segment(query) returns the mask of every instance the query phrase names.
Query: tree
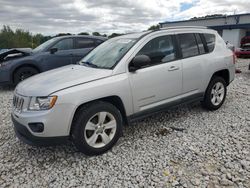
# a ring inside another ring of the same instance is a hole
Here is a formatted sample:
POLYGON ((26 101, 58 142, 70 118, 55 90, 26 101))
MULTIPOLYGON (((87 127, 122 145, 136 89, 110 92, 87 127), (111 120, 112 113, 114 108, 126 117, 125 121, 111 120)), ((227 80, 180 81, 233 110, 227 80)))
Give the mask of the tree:
POLYGON ((203 19, 212 18, 216 18, 225 16, 227 15, 221 14, 215 14, 211 15, 208 15, 200 17, 195 17, 189 19, 191 20, 203 19))
POLYGON ((77 35, 89 35, 89 33, 87 32, 82 32, 77 35))
POLYGON ((60 33, 56 35, 54 36, 56 37, 64 36, 73 35, 71 33, 60 33))
POLYGON ((3 26, 3 27, 0 31, 0 48, 34 48, 41 44, 42 43, 53 37, 50 36, 44 36, 41 34, 37 34, 33 35, 28 31, 21 29, 12 30, 9 26, 3 26))
POLYGON ((153 25, 148 28, 148 30, 159 30, 160 29, 160 25, 158 23, 157 25, 153 25))
POLYGON ((123 34, 116 33, 112 33, 112 34, 108 36, 108 38, 112 38, 123 35, 123 34))
POLYGON ((102 35, 98 32, 93 32, 92 35, 95 36, 100 36, 102 35))

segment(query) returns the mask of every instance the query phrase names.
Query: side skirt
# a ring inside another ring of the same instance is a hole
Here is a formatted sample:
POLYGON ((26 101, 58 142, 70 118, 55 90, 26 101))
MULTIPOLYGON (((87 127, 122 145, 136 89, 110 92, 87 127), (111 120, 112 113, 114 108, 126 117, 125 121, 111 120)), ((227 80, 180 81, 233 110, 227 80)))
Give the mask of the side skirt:
POLYGON ((166 111, 172 108, 174 108, 182 104, 188 104, 197 102, 202 101, 204 97, 204 93, 199 93, 194 95, 186 97, 182 99, 171 102, 158 106, 154 108, 142 111, 134 114, 127 117, 128 122, 128 126, 129 125, 134 122, 138 120, 140 120, 146 118, 146 117, 151 116, 157 113, 166 111))

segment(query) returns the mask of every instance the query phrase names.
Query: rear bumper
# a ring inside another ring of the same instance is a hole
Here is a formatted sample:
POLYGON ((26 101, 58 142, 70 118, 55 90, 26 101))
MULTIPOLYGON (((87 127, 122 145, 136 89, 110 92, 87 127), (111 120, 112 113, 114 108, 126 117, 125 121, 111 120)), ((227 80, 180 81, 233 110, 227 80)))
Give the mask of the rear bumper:
POLYGON ((58 137, 40 137, 32 135, 30 131, 23 125, 16 121, 12 114, 12 120, 14 127, 14 128, 16 135, 20 140, 29 145, 38 146, 48 146, 61 144, 66 143, 69 139, 69 137, 68 136, 58 137))

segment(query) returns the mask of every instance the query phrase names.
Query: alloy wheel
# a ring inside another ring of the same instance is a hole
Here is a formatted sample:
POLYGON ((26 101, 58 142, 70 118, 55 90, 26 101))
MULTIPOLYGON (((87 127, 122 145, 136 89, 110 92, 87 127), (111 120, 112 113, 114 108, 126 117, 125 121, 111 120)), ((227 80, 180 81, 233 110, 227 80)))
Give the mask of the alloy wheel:
POLYGON ((100 148, 105 146, 109 143, 111 142, 115 135, 117 127, 117 123, 115 118, 111 113, 107 112, 99 112, 97 113, 89 119, 85 127, 84 134, 84 138, 89 146, 96 148, 100 148))
POLYGON ((216 106, 220 105, 223 100, 225 96, 225 90, 224 85, 220 82, 216 82, 211 91, 211 100, 212 104, 216 106))

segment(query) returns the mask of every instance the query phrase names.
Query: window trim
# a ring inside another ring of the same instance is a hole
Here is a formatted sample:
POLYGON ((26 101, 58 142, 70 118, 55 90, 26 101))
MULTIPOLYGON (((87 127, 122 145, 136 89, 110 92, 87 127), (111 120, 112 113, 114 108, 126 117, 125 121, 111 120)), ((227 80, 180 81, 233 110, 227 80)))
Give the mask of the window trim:
POLYGON ((198 47, 199 55, 203 55, 207 53, 205 47, 204 42, 201 37, 201 34, 199 33, 192 33, 194 34, 197 46, 198 47), (200 50, 198 42, 197 35, 199 36, 201 40, 201 44, 202 44, 204 49, 204 53, 201 53, 200 50))
POLYGON ((200 36, 204 46, 205 50, 206 53, 204 54, 212 53, 210 52, 209 51, 205 37, 203 33, 200 33, 200 36))
POLYGON ((176 59, 165 62, 162 62, 154 64, 152 64, 142 67, 137 70, 139 70, 147 68, 154 66, 165 64, 175 61, 179 59, 178 54, 178 50, 176 41, 175 34, 168 34, 166 35, 158 36, 150 40, 145 44, 141 47, 141 48, 135 55, 132 59, 130 63, 128 64, 128 68, 132 63, 132 61, 135 56, 136 58, 136 56, 145 45, 146 45, 151 41, 157 38, 166 36, 170 36, 171 38, 174 50, 175 58, 176 59))

